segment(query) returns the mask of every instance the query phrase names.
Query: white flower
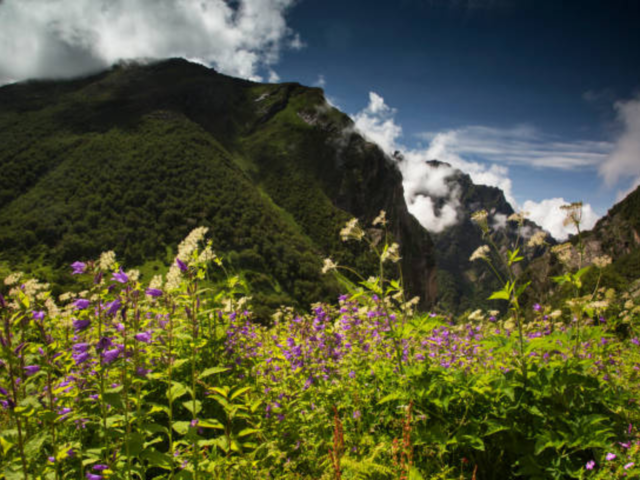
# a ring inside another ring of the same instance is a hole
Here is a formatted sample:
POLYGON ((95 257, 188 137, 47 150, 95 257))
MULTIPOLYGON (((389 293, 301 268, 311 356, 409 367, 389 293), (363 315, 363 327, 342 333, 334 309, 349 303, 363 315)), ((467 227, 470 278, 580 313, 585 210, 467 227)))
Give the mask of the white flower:
POLYGON ((386 212, 383 210, 381 210, 378 216, 373 220, 372 225, 374 226, 379 225, 386 226, 387 222, 386 217, 386 212))
POLYGON ((383 263, 389 260, 393 263, 397 263, 401 258, 399 255, 399 246, 397 243, 393 243, 392 245, 385 249, 385 250, 381 256, 381 260, 383 263))
POLYGON ((607 255, 602 255, 604 256, 597 257, 593 259, 593 263, 597 268, 602 269, 609 265, 612 261, 611 257, 607 255))
POLYGON ((162 275, 155 275, 151 280, 149 284, 149 288, 152 289, 161 289, 163 284, 163 279, 162 275))
POLYGON ((479 310, 476 310, 469 315, 468 320, 473 321, 478 320, 482 320, 484 317, 482 313, 482 310, 478 309, 479 310))
POLYGON ((99 266, 102 271, 109 271, 116 262, 116 257, 115 252, 111 251, 106 251, 108 252, 104 252, 100 255, 99 262, 99 266))
POLYGON ((359 242, 364 236, 364 232, 359 226, 357 217, 349 220, 345 226, 340 232, 340 236, 343 241, 348 241, 346 240, 353 239, 359 242))
POLYGON ((572 247, 571 243, 566 243, 554 246, 551 250, 558 258, 561 263, 566 264, 571 260, 572 254, 572 247))
POLYGON ((562 225, 567 226, 572 224, 575 225, 579 225, 581 221, 582 217, 582 202, 573 202, 572 204, 560 206, 561 210, 565 210, 565 218, 562 225))
POLYGON ((325 274, 337 268, 337 266, 330 258, 326 258, 325 260, 324 258, 324 263, 321 272, 323 274, 325 274))
POLYGON ((482 245, 475 250, 471 256, 470 259, 472 262, 479 259, 483 259, 487 260, 488 259, 488 255, 490 251, 490 247, 487 245, 482 245))
POLYGON ((192 254, 197 248, 199 243, 204 237, 208 231, 208 227, 197 227, 189 233, 189 234, 180 244, 178 248, 178 253, 177 258, 186 263, 187 263, 190 258, 192 254))
POLYGON ((532 236, 529 240, 527 244, 528 247, 533 248, 535 247, 544 245, 547 234, 547 233, 541 230, 537 230, 532 236))
POLYGON ((16 272, 7 276, 4 280, 4 284, 8 286, 14 285, 14 284, 18 283, 21 278, 22 278, 23 274, 22 272, 16 272))

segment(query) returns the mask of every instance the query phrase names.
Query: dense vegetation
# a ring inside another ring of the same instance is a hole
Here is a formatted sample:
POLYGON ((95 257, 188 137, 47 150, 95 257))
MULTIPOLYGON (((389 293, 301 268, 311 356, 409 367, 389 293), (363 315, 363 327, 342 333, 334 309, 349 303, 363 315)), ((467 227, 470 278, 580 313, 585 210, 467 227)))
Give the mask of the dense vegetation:
POLYGON ((178 59, 148 65, 122 65, 84 80, 31 82, 0 87, 0 263, 0 274, 19 268, 53 284, 56 294, 74 287, 66 266, 76 258, 92 258, 111 248, 126 265, 139 267, 146 282, 156 273, 166 273, 174 255, 171 250, 196 225, 208 226, 219 255, 224 256, 227 269, 240 273, 251 286, 258 315, 265 318, 282 302, 306 307, 313 300, 334 298, 340 292, 335 281, 319 275, 323 257, 330 255, 371 275, 376 269, 375 259, 365 250, 337 241, 340 226, 352 216, 371 220, 382 207, 394 215, 393 232, 402 246, 409 288, 425 297, 424 279, 434 265, 428 235, 408 213, 401 199, 401 176, 380 151, 352 131, 349 118, 327 105, 321 91, 294 84, 264 85, 223 76, 207 68, 178 59))
MULTIPOLYGON (((16 274, 5 279, 6 294, 0 298, 2 361, 0 372, 0 456, 4 478, 47 478, 177 478, 440 479, 479 478, 636 478, 640 473, 638 386, 640 354, 637 326, 640 314, 637 298, 597 287, 593 292, 584 292, 581 280, 590 270, 601 270, 609 260, 600 258, 595 268, 567 269, 556 281, 573 287, 561 310, 538 304, 524 309, 518 300, 527 287, 516 273, 522 250, 544 246, 541 236, 527 245, 516 244, 506 253, 495 245, 486 212, 473 215, 487 243, 472 256, 494 270, 504 287, 492 297, 506 306, 504 315, 480 310, 459 319, 415 312, 415 300, 406 298, 401 284, 387 275, 399 262, 398 249, 388 236, 373 238, 353 219, 340 232, 343 241, 368 246, 379 260, 379 276, 359 279, 357 271, 327 259, 322 270, 341 284, 346 293, 334 304, 318 303, 307 313, 284 307, 266 327, 255 322, 239 276, 220 277, 224 265, 203 238, 207 229, 195 229, 181 245, 168 273, 142 285, 136 271, 125 271, 110 252, 93 261, 75 261, 70 268, 87 290, 53 299, 44 285, 16 274)), ((384 229, 387 219, 379 215, 375 227, 384 229)))

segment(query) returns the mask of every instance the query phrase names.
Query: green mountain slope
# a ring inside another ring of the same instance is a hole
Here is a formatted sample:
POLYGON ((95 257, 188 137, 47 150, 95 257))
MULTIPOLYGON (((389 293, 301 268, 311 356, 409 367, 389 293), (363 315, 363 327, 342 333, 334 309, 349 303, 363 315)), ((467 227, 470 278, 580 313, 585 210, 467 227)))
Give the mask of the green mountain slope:
POLYGON ((330 256, 339 262, 354 264, 366 274, 374 268, 371 256, 362 245, 342 244, 337 233, 352 215, 368 223, 383 209, 387 210, 392 234, 401 244, 404 272, 410 292, 422 296, 424 306, 435 296, 433 248, 428 234, 406 210, 399 172, 378 148, 354 133, 351 119, 327 105, 321 91, 294 84, 266 85, 231 78, 183 60, 170 60, 150 65, 122 65, 90 78, 61 82, 29 82, 0 88, 0 260, 6 267, 32 270, 61 286, 68 281, 67 263, 94 257, 111 248, 130 265, 153 264, 161 270, 173 257, 166 247, 176 245, 194 226, 209 226, 216 251, 225 255, 230 266, 245 273, 262 305, 275 306, 283 302, 304 304, 337 294, 337 284, 319 274, 323 258, 330 256))

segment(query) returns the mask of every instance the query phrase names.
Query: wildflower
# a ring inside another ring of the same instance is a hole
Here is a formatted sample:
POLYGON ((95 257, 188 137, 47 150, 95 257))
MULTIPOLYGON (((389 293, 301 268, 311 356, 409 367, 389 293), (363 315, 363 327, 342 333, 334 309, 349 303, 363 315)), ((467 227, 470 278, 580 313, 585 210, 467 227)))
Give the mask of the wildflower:
POLYGON ((145 343, 151 343, 152 341, 152 336, 150 332, 141 332, 143 333, 138 333, 134 335, 134 338, 138 341, 145 343))
POLYGON ((533 306, 533 310, 537 312, 540 312, 542 309, 541 305, 537 303, 536 302, 533 306))
POLYGON ((353 418, 357 420, 358 419, 361 417, 361 412, 359 410, 355 410, 353 413, 353 418))
POLYGON ((385 261, 389 260, 393 263, 397 263, 401 258, 399 255, 399 246, 395 241, 392 245, 385 249, 381 257, 381 262, 385 263, 385 261))
POLYGON ((73 358, 77 366, 87 361, 90 357, 90 354, 87 352, 83 352, 81 353, 77 353, 72 355, 73 358))
POLYGON ((178 253, 177 258, 182 262, 186 262, 192 255, 194 251, 198 248, 198 244, 204 237, 208 231, 208 227, 197 227, 189 233, 189 235, 182 241, 178 247, 178 253))
POLYGON ((5 285, 10 286, 18 283, 24 274, 21 272, 15 272, 5 277, 4 282, 5 285))
POLYGON ((75 332, 79 332, 85 330, 90 324, 90 320, 73 320, 72 324, 75 331, 75 332))
POLYGON ((187 264, 178 258, 176 258, 176 264, 182 272, 186 272, 188 271, 188 267, 187 264))
POLYGON ((617 458, 616 454, 612 453, 607 453, 605 458, 606 458, 607 461, 611 461, 617 458))
POLYGON ((55 457, 51 456, 50 457, 49 455, 48 460, 50 463, 55 463, 55 457))
POLYGON ((488 260, 488 255, 490 251, 490 249, 488 245, 482 245, 475 250, 471 256, 469 260, 472 262, 476 260, 481 259, 488 260))
POLYGON ((582 202, 574 202, 568 205, 564 205, 560 206, 560 209, 565 211, 565 218, 563 222, 563 226, 568 226, 572 224, 576 226, 580 224, 582 216, 582 202))
POLYGON ((40 366, 36 365, 29 365, 31 366, 26 366, 24 367, 25 375, 26 376, 28 377, 33 375, 40 371, 40 366))
POLYGON ((85 299, 78 299, 73 302, 76 311, 77 310, 81 310, 85 309, 90 305, 90 301, 85 299))
POLYGON ((92 470, 100 471, 107 470, 109 467, 107 465, 103 464, 97 464, 92 467, 94 469, 92 470))
POLYGON ((128 276, 121 267, 119 272, 112 275, 112 280, 118 281, 120 283, 125 284, 129 281, 129 277, 128 276))
POLYGON ((521 224, 523 223, 526 216, 528 216, 528 212, 519 212, 517 213, 513 213, 506 219, 511 222, 516 222, 521 224))
POLYGON ((477 224, 485 234, 489 231, 488 222, 488 214, 486 210, 475 211, 471 216, 471 220, 477 224))
POLYGON ((83 274, 85 271, 87 265, 83 262, 77 261, 70 265, 73 270, 72 275, 83 274))
POLYGON ((565 243, 552 247, 551 251, 557 256, 559 261, 565 265, 571 260, 572 256, 572 247, 571 243, 565 243))
POLYGON ((359 241, 364 237, 364 231, 359 227, 357 218, 352 218, 354 219, 349 220, 343 229, 341 229, 340 234, 342 241, 347 241, 351 239, 359 241))
POLYGON ((373 220, 372 225, 375 226, 379 225, 386 226, 387 222, 386 217, 386 212, 383 210, 381 210, 378 216, 373 220))
POLYGON ((148 296, 156 298, 162 296, 163 294, 162 290, 155 288, 147 288, 145 292, 148 296))
POLYGON ((481 320, 484 318, 482 312, 483 311, 479 309, 477 310, 476 310, 469 315, 468 320, 473 321, 477 320, 481 320))
POLYGON ((33 318, 36 320, 40 321, 44 320, 45 316, 45 312, 43 311, 34 311, 33 314, 33 318))
POLYGON ((323 274, 329 273, 327 272, 337 269, 337 265, 329 258, 325 258, 327 259, 324 259, 324 263, 321 272, 323 274))
POLYGON ((593 460, 591 460, 586 463, 585 468, 587 470, 593 470, 595 466, 595 461, 593 460))
POLYGON ((635 464, 634 462, 630 462, 626 464, 625 464, 623 468, 625 469, 625 470, 630 468, 634 466, 635 464))
POLYGON ((606 255, 602 255, 604 256, 597 257, 593 259, 593 263, 597 268, 602 269, 606 267, 607 265, 611 264, 612 260, 610 256, 606 255))
POLYGON ((527 243, 527 246, 531 248, 544 245, 547 234, 547 233, 541 230, 537 230, 532 236, 527 243))
POLYGON ((115 300, 106 304, 107 310, 107 314, 111 316, 112 316, 116 315, 122 304, 120 300, 121 299, 116 298, 115 300))
POLYGON ((89 472, 87 472, 86 475, 85 475, 88 480, 102 480, 103 478, 103 476, 101 475, 93 474, 89 472))
POLYGON ((103 359, 104 363, 108 364, 111 363, 117 359, 120 353, 120 350, 116 348, 116 349, 107 350, 103 355, 103 359))
POLYGON ((115 252, 111 251, 103 252, 100 257, 99 262, 99 266, 101 270, 106 271, 110 270, 115 263, 116 259, 115 252))

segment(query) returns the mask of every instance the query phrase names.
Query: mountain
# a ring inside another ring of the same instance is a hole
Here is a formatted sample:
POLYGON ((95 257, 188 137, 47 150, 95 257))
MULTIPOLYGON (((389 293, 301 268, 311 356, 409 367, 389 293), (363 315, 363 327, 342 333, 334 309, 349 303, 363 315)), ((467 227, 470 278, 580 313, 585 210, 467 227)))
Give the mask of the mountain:
MULTIPOLYGON (((440 196, 429 193, 434 205, 435 215, 440 215, 444 207, 454 199, 457 214, 456 222, 439 233, 431 233, 435 246, 437 263, 438 305, 446 311, 460 313, 467 310, 480 308, 495 309, 500 306, 494 301, 488 301, 488 297, 502 286, 484 261, 471 262, 470 257, 477 248, 487 244, 480 228, 470 219, 473 213, 482 210, 487 210, 489 224, 493 231, 496 244, 501 250, 512 247, 516 243, 519 233, 525 240, 541 228, 534 223, 525 219, 523 226, 519 228, 517 223, 506 221, 515 212, 506 199, 502 190, 496 187, 475 184, 468 175, 446 163, 435 160, 427 161, 432 175, 444 178, 444 188, 439 188, 440 196)), ((523 250, 524 260, 520 267, 524 267, 541 251, 523 250)), ((554 239, 547 239, 554 244, 554 239)))
MULTIPOLYGON (((640 295, 640 187, 614 206, 596 223, 593 229, 571 237, 569 242, 573 247, 568 261, 570 268, 574 271, 581 267, 594 265, 594 260, 605 255, 612 259, 612 263, 603 269, 601 279, 596 268, 585 274, 583 292, 593 292, 596 286, 616 289, 621 292, 631 291, 636 295, 640 295), (582 261, 578 253, 580 241, 584 248, 582 261)), ((562 273, 564 268, 552 252, 547 252, 530 265, 529 277, 533 280, 532 289, 537 299, 548 299, 551 303, 562 298, 562 290, 550 282, 549 278, 562 273)))
POLYGON ((435 299, 434 249, 428 233, 406 210, 400 172, 378 147, 355 133, 351 119, 328 105, 321 90, 294 84, 259 84, 226 76, 178 58, 151 64, 122 64, 90 77, 68 81, 32 81, 0 87, 0 272, 21 267, 62 286, 69 282, 68 263, 97 257, 103 251, 113 249, 127 266, 139 265, 146 276, 164 270, 175 254, 171 251, 194 226, 208 226, 216 253, 223 255, 230 268, 243 274, 252 286, 256 302, 270 309, 282 303, 306 304, 338 294, 336 281, 320 274, 323 258, 330 256, 339 263, 353 265, 365 274, 375 273, 375 265, 367 247, 340 242, 339 231, 353 215, 366 225, 383 209, 387 211, 390 232, 401 245, 402 266, 409 292, 420 296, 424 307, 435 299))

